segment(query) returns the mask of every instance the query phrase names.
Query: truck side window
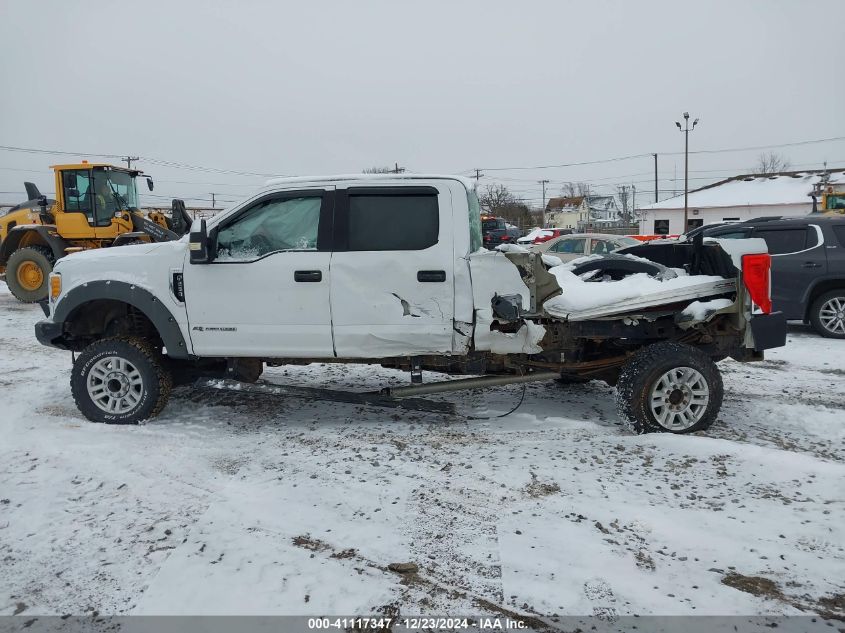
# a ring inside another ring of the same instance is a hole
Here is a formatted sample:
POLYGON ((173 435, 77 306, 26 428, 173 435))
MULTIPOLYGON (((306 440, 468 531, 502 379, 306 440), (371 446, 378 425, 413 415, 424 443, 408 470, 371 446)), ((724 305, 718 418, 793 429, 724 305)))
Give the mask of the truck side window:
POLYGON ((430 247, 437 243, 439 234, 439 212, 436 194, 349 194, 348 240, 348 251, 381 251, 422 250, 430 247))
POLYGON ((803 228, 777 229, 756 229, 753 236, 763 238, 766 242, 768 247, 769 253, 775 255, 792 253, 804 250, 807 246, 807 229, 803 228))
POLYGON ((217 241, 217 260, 222 261, 253 260, 273 252, 289 250, 305 251, 317 250, 317 240, 320 211, 322 199, 318 196, 311 197, 281 198, 266 199, 257 203, 219 231, 217 241))

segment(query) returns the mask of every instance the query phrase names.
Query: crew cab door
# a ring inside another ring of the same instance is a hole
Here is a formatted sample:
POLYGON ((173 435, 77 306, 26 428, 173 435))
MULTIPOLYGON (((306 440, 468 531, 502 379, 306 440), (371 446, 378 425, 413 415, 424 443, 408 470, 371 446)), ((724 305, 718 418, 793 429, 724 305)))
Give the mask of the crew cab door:
POLYGON ((449 186, 391 186, 355 187, 337 190, 335 248, 331 263, 331 297, 334 344, 337 356, 347 358, 378 358, 452 352, 454 305, 454 271, 452 202, 449 186))
POLYGON ((782 311, 787 319, 803 319, 805 314, 804 300, 815 281, 827 273, 827 260, 824 248, 822 230, 816 225, 797 222, 793 224, 759 225, 755 227, 752 236, 762 238, 766 241, 771 258, 772 296, 773 310, 782 311))
POLYGON ((200 356, 333 357, 329 298, 332 219, 333 209, 333 186, 304 190, 275 192, 257 198, 225 218, 212 228, 212 235, 216 234, 216 257, 208 264, 186 264, 184 271, 184 290, 191 340, 195 354, 200 356))

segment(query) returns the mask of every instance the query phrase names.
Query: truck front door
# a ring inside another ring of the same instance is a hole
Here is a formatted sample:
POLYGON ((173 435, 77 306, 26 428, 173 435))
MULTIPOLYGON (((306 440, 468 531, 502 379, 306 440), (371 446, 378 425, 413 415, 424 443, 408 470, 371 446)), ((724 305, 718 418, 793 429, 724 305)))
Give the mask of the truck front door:
POLYGON ((453 207, 449 187, 415 186, 352 187, 337 190, 336 239, 331 264, 331 300, 334 343, 337 356, 347 358, 378 358, 452 352, 454 305, 453 207))
POLYGON ((186 264, 184 272, 185 298, 194 353, 201 356, 333 357, 329 296, 332 219, 333 213, 333 186, 316 189, 271 193, 256 199, 216 225, 216 258, 209 264, 186 264))

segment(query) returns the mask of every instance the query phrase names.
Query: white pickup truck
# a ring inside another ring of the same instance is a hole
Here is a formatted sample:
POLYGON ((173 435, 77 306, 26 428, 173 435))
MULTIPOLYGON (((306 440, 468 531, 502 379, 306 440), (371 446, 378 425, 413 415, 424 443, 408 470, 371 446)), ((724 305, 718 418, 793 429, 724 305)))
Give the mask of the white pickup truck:
POLYGON ((482 249, 480 212, 473 182, 456 176, 402 175, 272 179, 263 190, 209 221, 196 222, 191 234, 178 241, 86 251, 59 260, 50 279, 50 297, 43 305, 47 318, 35 326, 40 343, 77 352, 70 383, 78 407, 90 421, 132 423, 156 416, 166 405, 172 385, 212 375, 256 382, 266 364, 325 362, 377 364, 411 371, 411 385, 388 391, 393 397, 556 378, 570 383, 596 378, 617 386, 619 411, 636 431, 692 432, 714 422, 722 401, 722 382, 715 362, 729 356, 741 361, 762 360, 763 350, 785 344, 786 322, 770 310, 769 259, 763 240, 734 240, 635 246, 620 254, 590 257, 568 263, 514 246, 496 252, 482 249), (474 377, 419 384, 422 369, 474 377))

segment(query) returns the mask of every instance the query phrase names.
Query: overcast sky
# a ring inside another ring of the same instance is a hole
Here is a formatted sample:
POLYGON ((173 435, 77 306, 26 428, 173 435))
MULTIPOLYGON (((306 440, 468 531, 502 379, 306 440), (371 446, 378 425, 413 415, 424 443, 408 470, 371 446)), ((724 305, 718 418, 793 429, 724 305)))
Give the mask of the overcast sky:
MULTIPOLYGON (((589 166, 538 170, 493 170, 498 167, 554 165, 660 152, 661 199, 683 185, 683 155, 683 137, 674 125, 685 110, 702 121, 690 136, 691 150, 760 146, 845 136, 845 55, 841 34, 845 9, 843 0, 678 1, 484 2, 257 2, 119 2, 0 0, 0 145, 91 153, 127 154, 211 168, 261 174, 356 173, 369 166, 395 164, 420 172, 471 174, 476 167, 484 170, 483 182, 500 181, 539 205, 541 177, 549 179, 548 194, 558 193, 561 181, 589 180, 597 191, 613 191, 618 184, 636 184, 639 195, 653 200, 653 160, 650 156, 589 166)), ((138 166, 156 176, 155 195, 205 199, 212 190, 225 201, 235 201, 263 182, 263 177, 170 168, 141 160, 138 166)), ((24 199, 22 181, 33 179, 45 191, 53 191, 48 165, 77 158, 0 150, 0 203, 24 199)), ((691 186, 752 169, 759 151, 691 155, 691 186)), ((797 167, 845 166, 845 140, 777 149, 797 167)))

